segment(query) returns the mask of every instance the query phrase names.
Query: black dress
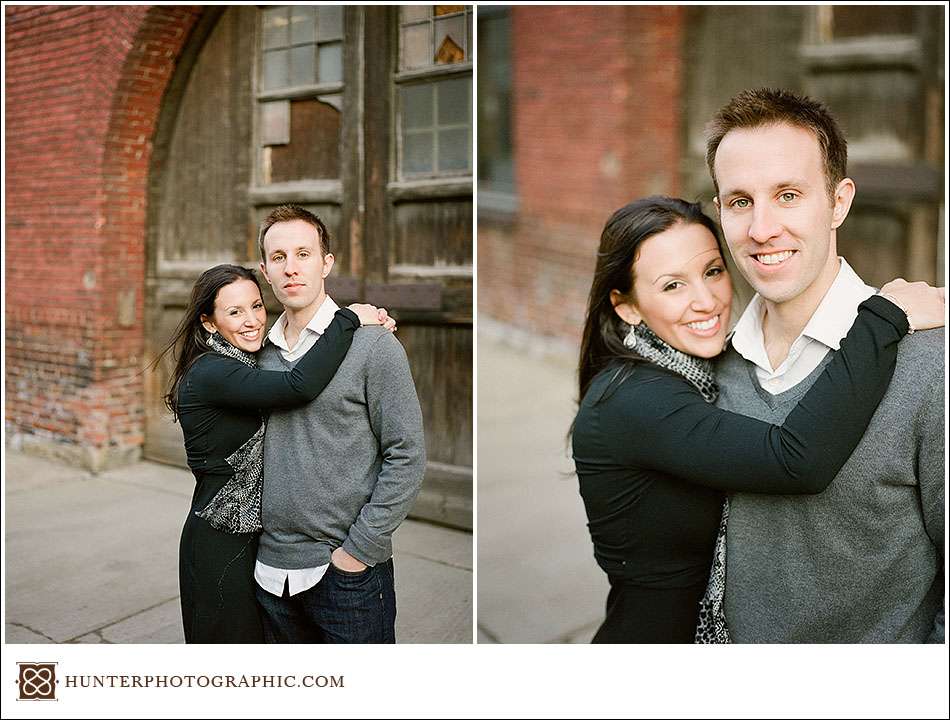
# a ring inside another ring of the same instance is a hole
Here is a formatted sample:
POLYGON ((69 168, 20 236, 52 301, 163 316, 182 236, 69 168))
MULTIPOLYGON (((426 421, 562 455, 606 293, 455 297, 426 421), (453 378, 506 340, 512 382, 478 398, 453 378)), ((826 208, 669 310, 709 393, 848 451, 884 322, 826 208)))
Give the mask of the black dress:
POLYGON ((705 402, 698 391, 681 376, 649 363, 612 366, 594 377, 578 411, 573 434, 573 453, 596 559, 610 581, 606 618, 593 642, 692 643, 701 599, 707 583, 724 495, 727 491, 785 494, 819 493, 827 487, 858 444, 888 386, 895 366, 898 342, 909 327, 902 311, 884 298, 874 296, 861 304, 856 321, 820 377, 780 427, 719 409, 705 402))
MULTIPOLYGON (((290 372, 263 371, 212 350, 200 356, 182 378, 178 392, 179 417, 183 430, 188 463, 197 480, 190 511, 183 528, 180 545, 179 578, 185 641, 189 643, 263 643, 263 635, 256 603, 253 573, 260 531, 237 533, 215 529, 209 520, 199 516, 235 476, 236 457, 262 429, 263 411, 300 405, 312 400, 329 384, 346 355, 360 319, 349 309, 340 309, 317 342, 290 372)), ((252 449, 244 462, 260 462, 260 456, 252 449)), ((259 518, 259 507, 250 508, 259 518)), ((245 360, 253 357, 243 353, 245 360)))

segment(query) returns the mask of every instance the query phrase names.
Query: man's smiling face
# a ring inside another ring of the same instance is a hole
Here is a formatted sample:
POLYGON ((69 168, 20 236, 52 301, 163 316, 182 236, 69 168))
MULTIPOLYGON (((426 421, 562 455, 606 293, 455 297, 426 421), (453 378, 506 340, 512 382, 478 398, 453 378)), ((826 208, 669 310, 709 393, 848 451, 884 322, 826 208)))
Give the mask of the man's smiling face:
POLYGON ((740 270, 756 291, 768 301, 782 303, 814 290, 818 301, 833 280, 838 269, 835 230, 846 216, 853 190, 850 180, 844 180, 846 197, 829 198, 821 151, 815 134, 811 131, 783 123, 730 130, 722 140, 715 156, 715 173, 719 188, 717 200, 724 237, 740 270))

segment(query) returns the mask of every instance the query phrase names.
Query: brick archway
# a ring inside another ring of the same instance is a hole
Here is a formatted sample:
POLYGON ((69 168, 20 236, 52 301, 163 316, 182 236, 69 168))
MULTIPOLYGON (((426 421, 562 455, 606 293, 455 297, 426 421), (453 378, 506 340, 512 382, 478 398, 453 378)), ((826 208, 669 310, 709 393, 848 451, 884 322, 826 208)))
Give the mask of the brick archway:
POLYGON ((143 440, 144 293, 147 183, 154 135, 165 91, 188 36, 203 10, 192 6, 7 6, 6 13, 7 67, 7 230, 6 426, 10 442, 24 449, 51 455, 97 470, 138 458, 143 440))
MULTIPOLYGON (((145 324, 144 314, 146 248, 146 211, 149 170, 162 101, 182 50, 202 10, 185 6, 125 7, 134 33, 112 95, 109 124, 104 140, 103 179, 103 296, 113 298, 115 308, 104 308, 100 316, 111 319, 103 330, 104 347, 96 354, 104 369, 102 390, 108 398, 124 393, 126 402, 116 404, 135 411, 113 415, 108 441, 115 451, 106 453, 106 464, 116 455, 140 454, 144 438, 144 379, 141 373, 149 359, 143 357, 145 324), (114 383, 106 380, 105 376, 114 361, 117 372, 114 383), (124 388, 121 377, 132 380, 124 388)), ((94 440, 103 440, 101 432, 94 440)))

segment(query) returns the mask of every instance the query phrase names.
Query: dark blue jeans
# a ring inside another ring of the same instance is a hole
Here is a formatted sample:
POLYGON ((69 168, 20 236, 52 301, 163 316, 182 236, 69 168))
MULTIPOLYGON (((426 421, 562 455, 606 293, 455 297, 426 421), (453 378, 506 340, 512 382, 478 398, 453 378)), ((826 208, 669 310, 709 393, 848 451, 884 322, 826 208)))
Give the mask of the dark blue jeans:
POLYGON ((394 630, 396 611, 393 562, 390 560, 357 573, 340 570, 331 564, 323 577, 316 586, 291 597, 285 585, 283 597, 277 597, 257 586, 256 593, 261 610, 265 642, 270 643, 396 643, 394 630))

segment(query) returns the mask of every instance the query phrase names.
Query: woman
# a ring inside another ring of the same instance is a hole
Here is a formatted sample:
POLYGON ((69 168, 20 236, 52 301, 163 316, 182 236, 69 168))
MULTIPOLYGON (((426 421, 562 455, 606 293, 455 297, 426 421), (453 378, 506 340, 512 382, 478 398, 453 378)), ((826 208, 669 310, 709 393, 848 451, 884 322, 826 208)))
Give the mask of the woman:
POLYGON ((303 404, 312 400, 329 384, 349 349, 354 332, 361 325, 382 324, 392 330, 395 326, 384 310, 360 303, 338 310, 323 335, 289 373, 257 370, 254 355, 264 341, 266 315, 259 285, 253 271, 234 265, 219 265, 204 272, 195 283, 186 313, 165 353, 181 344, 165 402, 182 426, 188 463, 197 480, 190 511, 181 535, 179 566, 181 601, 186 643, 262 643, 263 636, 255 598, 253 571, 259 534, 263 437, 267 410, 303 404))
POLYGON ((726 492, 819 493, 827 487, 859 442, 893 375, 898 341, 908 330, 908 317, 914 318, 917 330, 927 326, 916 318, 922 313, 943 318, 939 293, 897 280, 882 289, 893 301, 877 295, 862 303, 853 327, 815 384, 780 427, 714 408, 718 391, 709 360, 723 351, 733 295, 715 225, 696 204, 655 196, 626 205, 609 219, 603 232, 588 307, 579 363, 580 406, 573 428, 574 458, 597 561, 610 580, 606 617, 593 642, 693 642, 726 492))

